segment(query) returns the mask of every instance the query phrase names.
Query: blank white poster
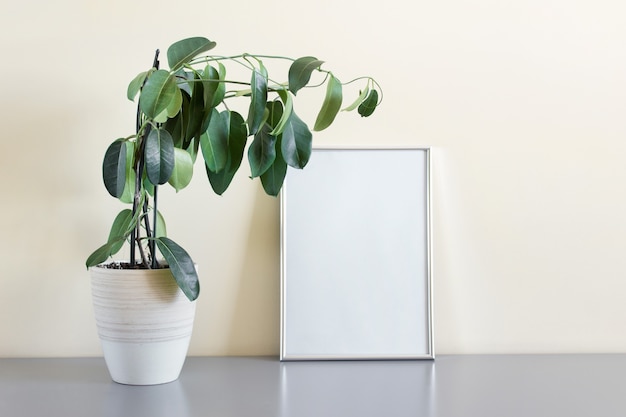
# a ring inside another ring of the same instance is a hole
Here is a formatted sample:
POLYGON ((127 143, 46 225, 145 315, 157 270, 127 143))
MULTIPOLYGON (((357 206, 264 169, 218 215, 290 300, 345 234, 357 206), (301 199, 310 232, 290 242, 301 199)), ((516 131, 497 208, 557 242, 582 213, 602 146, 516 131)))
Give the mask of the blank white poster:
POLYGON ((429 148, 397 149, 315 149, 305 170, 290 170, 281 195, 281 360, 334 359, 433 359, 431 304, 429 148))

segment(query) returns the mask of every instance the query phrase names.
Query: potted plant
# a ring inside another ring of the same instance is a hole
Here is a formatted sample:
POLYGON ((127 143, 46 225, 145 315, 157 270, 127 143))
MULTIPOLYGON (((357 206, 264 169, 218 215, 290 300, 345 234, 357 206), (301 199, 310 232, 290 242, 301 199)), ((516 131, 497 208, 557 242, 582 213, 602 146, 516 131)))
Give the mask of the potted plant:
MULTIPOLYGON (((188 185, 192 177, 194 163, 200 155, 213 191, 220 195, 225 192, 241 165, 246 148, 251 177, 259 177, 265 192, 273 196, 278 195, 289 166, 300 170, 308 163, 312 147, 312 134, 306 123, 299 118, 294 109, 296 95, 301 89, 325 86, 326 92, 312 130, 319 131, 331 125, 342 107, 343 85, 333 73, 322 68, 323 62, 314 57, 293 58, 248 54, 221 56, 207 54, 217 44, 201 36, 175 42, 167 50, 168 70, 160 68, 158 49, 151 68, 139 74, 130 82, 127 92, 128 99, 137 100, 136 131, 131 135, 115 140, 105 152, 102 168, 104 184, 110 195, 130 205, 115 217, 107 241, 89 256, 85 264, 91 271, 95 315, 106 361, 113 380, 128 384, 153 384, 169 382, 178 377, 187 352, 199 286, 197 268, 190 255, 178 244, 167 236, 164 218, 158 210, 158 186, 168 183, 178 191, 188 185), (266 62, 287 61, 289 67, 285 82, 278 82, 268 73, 266 62), (229 63, 247 71, 246 79, 231 79, 226 71, 229 63), (129 243, 129 258, 125 263, 109 259, 121 250, 125 243, 129 243), (244 100, 248 110, 246 118, 231 108, 229 103, 244 100), (313 73, 320 74, 322 82, 310 86, 313 73)), ((379 85, 370 76, 354 79, 365 84, 354 101, 342 110, 356 110, 363 117, 371 115, 379 103, 379 85)))

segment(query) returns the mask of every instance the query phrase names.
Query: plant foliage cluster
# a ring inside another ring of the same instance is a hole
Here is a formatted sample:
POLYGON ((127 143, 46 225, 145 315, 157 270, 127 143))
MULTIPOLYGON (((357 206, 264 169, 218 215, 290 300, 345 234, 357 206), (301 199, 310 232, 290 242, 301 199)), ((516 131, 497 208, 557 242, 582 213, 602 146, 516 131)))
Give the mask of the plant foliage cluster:
MULTIPOLYGON (((293 58, 247 54, 232 56, 219 56, 207 54, 217 44, 201 36, 175 42, 167 51, 168 70, 160 69, 157 50, 152 68, 137 75, 128 86, 127 98, 137 100, 136 133, 116 140, 106 150, 102 168, 104 184, 109 194, 133 207, 121 211, 114 220, 107 242, 90 255, 85 265, 92 267, 104 262, 122 248, 125 242, 130 242, 130 265, 158 269, 157 250, 161 253, 179 286, 190 300, 196 299, 199 293, 198 277, 192 259, 184 249, 166 236, 165 222, 157 208, 159 186, 168 183, 178 192, 191 182, 195 160, 200 155, 212 189, 219 195, 225 192, 242 163, 246 148, 251 177, 259 177, 266 194, 275 196, 279 193, 289 166, 301 170, 307 163, 312 151, 312 132, 294 110, 295 97, 301 89, 326 86, 326 92, 312 131, 321 131, 331 125, 342 108, 343 98, 343 85, 333 73, 321 68, 323 62, 314 57, 293 58), (263 61, 284 60, 290 61, 286 82, 276 82, 270 76, 263 61), (228 64, 242 66, 249 70, 250 78, 245 80, 229 79, 227 69, 228 64), (247 100, 248 110, 246 117, 228 107, 231 100, 247 100), (323 74, 323 82, 313 86, 309 84, 314 71, 323 74)), ((378 84, 371 77, 361 77, 352 81, 364 81, 365 85, 356 99, 342 110, 349 111, 356 110, 363 118, 371 115, 380 101, 378 84)))

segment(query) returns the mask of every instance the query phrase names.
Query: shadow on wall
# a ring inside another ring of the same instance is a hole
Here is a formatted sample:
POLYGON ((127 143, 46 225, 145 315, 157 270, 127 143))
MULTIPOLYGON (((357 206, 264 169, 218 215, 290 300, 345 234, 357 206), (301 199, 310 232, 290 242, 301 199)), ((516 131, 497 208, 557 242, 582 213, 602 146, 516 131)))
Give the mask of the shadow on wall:
POLYGON ((237 294, 235 298, 228 342, 228 351, 233 355, 278 355, 279 350, 280 284, 280 232, 279 198, 267 196, 259 184, 254 200, 245 249, 241 255, 241 269, 237 294))

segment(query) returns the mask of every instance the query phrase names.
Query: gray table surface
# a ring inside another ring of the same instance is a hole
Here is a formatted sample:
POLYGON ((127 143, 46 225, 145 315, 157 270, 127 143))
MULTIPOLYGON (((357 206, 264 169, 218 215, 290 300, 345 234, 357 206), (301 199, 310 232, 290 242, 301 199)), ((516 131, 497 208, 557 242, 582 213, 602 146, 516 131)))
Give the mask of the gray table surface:
POLYGON ((180 378, 173 383, 146 387, 124 386, 110 381, 103 359, 0 359, 0 417, 56 416, 175 417, 211 416, 220 417, 266 417, 290 416, 295 417, 442 416, 485 417, 596 416, 601 417, 626 416, 626 355, 456 355, 439 357, 434 361, 371 361, 279 362, 276 357, 189 357, 180 378))

